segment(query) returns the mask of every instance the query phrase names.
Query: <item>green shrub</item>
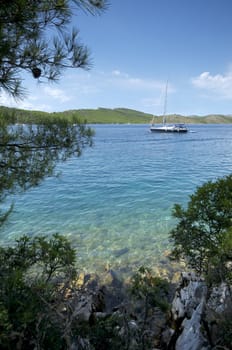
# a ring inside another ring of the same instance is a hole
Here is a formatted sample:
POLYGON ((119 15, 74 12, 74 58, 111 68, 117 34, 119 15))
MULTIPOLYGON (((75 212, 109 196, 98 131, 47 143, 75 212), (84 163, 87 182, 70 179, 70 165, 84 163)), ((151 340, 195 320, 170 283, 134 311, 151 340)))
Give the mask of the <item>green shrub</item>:
POLYGON ((163 311, 167 311, 169 307, 168 301, 167 300, 167 296, 169 287, 169 283, 165 280, 157 276, 153 276, 150 269, 143 266, 139 268, 138 272, 134 274, 132 278, 132 282, 131 291, 132 295, 139 299, 143 299, 145 301, 145 305, 149 305, 153 307, 159 307, 163 311))
POLYGON ((210 181, 197 188, 196 192, 191 196, 186 210, 176 203, 173 210, 173 216, 178 219, 178 223, 174 229, 170 232, 170 237, 173 243, 174 248, 172 253, 175 258, 184 258, 191 267, 201 274, 204 273, 206 276, 212 272, 217 275, 218 282, 227 280, 231 278, 232 246, 232 174, 214 182, 210 181))
POLYGON ((0 277, 1 281, 0 290, 0 341, 1 349, 33 349, 37 348, 44 349, 64 349, 66 342, 64 335, 65 323, 61 311, 65 301, 65 296, 75 275, 74 267, 75 259, 75 252, 71 247, 67 239, 55 233, 52 238, 40 237, 30 238, 25 236, 17 240, 15 247, 0 248, 0 277))

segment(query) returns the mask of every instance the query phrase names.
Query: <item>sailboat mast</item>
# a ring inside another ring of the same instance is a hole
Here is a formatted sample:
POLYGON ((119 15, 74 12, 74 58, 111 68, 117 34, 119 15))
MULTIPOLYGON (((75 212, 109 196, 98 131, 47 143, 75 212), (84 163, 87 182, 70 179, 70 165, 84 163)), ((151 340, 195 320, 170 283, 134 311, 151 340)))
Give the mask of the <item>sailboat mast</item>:
POLYGON ((167 80, 165 91, 164 106, 163 119, 163 123, 165 126, 166 122, 166 118, 167 106, 167 94, 168 86, 168 82, 167 80))

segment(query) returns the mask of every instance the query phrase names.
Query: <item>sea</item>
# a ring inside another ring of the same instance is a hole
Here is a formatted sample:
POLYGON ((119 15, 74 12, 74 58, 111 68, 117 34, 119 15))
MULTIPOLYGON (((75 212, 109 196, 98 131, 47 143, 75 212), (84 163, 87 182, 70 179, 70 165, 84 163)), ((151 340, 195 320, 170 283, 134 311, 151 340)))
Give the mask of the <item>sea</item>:
POLYGON ((232 124, 214 125, 189 125, 189 133, 150 133, 148 125, 91 125, 95 132, 93 147, 86 148, 80 158, 72 158, 56 167, 57 176, 46 178, 40 185, 25 192, 8 198, 9 203, 14 201, 14 210, 0 231, 0 245, 12 245, 16 239, 25 234, 30 236, 41 235, 50 236, 55 233, 63 234, 68 238, 76 250, 78 267, 87 272, 102 271, 109 267, 119 271, 136 269, 140 266, 152 267, 163 262, 171 248, 169 232, 178 223, 172 216, 173 204, 178 203, 185 207, 196 188, 209 180, 213 181, 232 172, 232 124))

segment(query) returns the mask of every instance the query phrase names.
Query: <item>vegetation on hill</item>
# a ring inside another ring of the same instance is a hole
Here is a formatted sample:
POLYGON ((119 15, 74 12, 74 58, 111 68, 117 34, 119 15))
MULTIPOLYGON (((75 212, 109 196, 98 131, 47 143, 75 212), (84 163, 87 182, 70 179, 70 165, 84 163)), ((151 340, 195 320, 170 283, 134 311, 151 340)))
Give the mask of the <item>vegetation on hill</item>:
MULTIPOLYGON (((89 109, 69 110, 61 112, 56 112, 50 113, 39 111, 34 111, 11 108, 0 106, 0 113, 8 116, 13 115, 19 123, 36 123, 43 120, 43 118, 58 118, 65 119, 71 122, 74 117, 81 122, 85 122, 89 124, 149 124, 153 117, 153 115, 134 110, 123 108, 108 109, 108 108, 89 109)), ((167 115, 166 118, 168 123, 204 124, 232 124, 232 116, 218 115, 196 116, 185 116, 174 114, 172 115, 167 115)), ((154 116, 154 122, 158 124, 162 123, 162 116, 154 116)))

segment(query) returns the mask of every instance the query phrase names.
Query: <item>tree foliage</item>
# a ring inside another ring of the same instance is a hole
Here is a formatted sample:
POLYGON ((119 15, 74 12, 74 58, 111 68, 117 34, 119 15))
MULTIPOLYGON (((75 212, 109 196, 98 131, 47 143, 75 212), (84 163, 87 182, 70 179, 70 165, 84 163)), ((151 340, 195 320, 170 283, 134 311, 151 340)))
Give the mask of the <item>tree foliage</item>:
MULTIPOLYGON (((12 1, 0 0, 0 95, 4 90, 16 98, 24 98, 22 83, 25 72, 30 72, 34 78, 54 81, 58 79, 65 68, 89 68, 89 57, 88 50, 79 40, 78 31, 70 27, 75 15, 81 10, 93 14, 101 13, 107 6, 107 0, 16 0, 12 1)), ((0 203, 7 194, 26 189, 39 183, 46 176, 51 174, 57 161, 66 159, 72 155, 80 156, 82 148, 91 144, 92 132, 73 115, 70 119, 53 117, 51 120, 43 116, 36 119, 27 120, 25 126, 17 122, 17 118, 3 111, 0 115, 0 203)), ((4 221, 9 213, 6 213, 0 217, 0 222, 4 221)))
POLYGON ((178 219, 178 223, 175 228, 171 231, 170 236, 174 245, 173 254, 177 258, 184 257, 190 266, 200 273, 211 274, 215 276, 217 270, 218 281, 225 279, 230 278, 231 274, 232 248, 232 174, 214 181, 209 181, 197 188, 196 192, 191 196, 186 209, 175 203, 173 211, 174 217, 178 219))
POLYGON ((70 25, 74 15, 78 13, 80 9, 89 13, 94 14, 102 12, 107 6, 107 0, 16 0, 12 1, 0 0, 0 94, 2 89, 11 95, 16 98, 22 98, 25 92, 22 86, 22 76, 23 72, 30 72, 35 79, 47 79, 51 81, 56 81, 60 76, 64 68, 89 68, 90 64, 89 53, 89 49, 80 42, 78 29, 70 29, 70 25))
MULTIPOLYGON (((0 203, 4 200, 7 195, 20 191, 24 191, 33 186, 37 185, 47 176, 52 174, 55 166, 58 161, 63 161, 72 156, 79 156, 84 148, 92 144, 92 139, 93 131, 84 124, 81 124, 78 119, 74 117, 68 120, 64 118, 50 118, 46 116, 37 119, 36 123, 18 124, 16 116, 4 114, 0 116, 0 203)), ((1 220, 4 221, 6 217, 4 215, 1 220)))
POLYGON ((40 237, 30 238, 26 236, 20 238, 14 247, 4 248, 0 248, 0 277, 1 281, 0 288, 0 349, 61 349, 68 348, 67 344, 70 340, 71 335, 66 328, 68 321, 68 311, 65 315, 65 303, 68 303, 66 296, 72 287, 72 282, 76 274, 74 269, 75 259, 75 252, 71 247, 67 239, 62 236, 55 234, 52 238, 40 237))
MULTIPOLYGON (((131 291, 132 295, 139 299, 144 299, 145 303, 145 309, 148 307, 148 304, 154 307, 159 307, 163 311, 168 311, 168 304, 167 300, 168 294, 169 283, 165 280, 157 276, 153 276, 151 271, 148 267, 141 266, 138 270, 138 272, 133 275, 132 280, 132 284, 131 291)), ((147 311, 145 310, 145 315, 147 311)))

